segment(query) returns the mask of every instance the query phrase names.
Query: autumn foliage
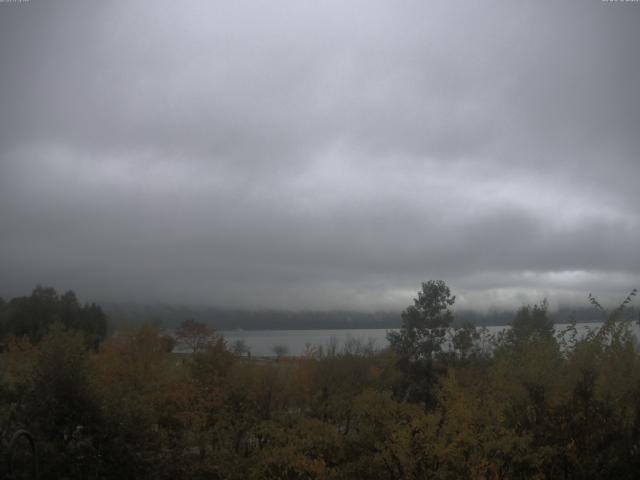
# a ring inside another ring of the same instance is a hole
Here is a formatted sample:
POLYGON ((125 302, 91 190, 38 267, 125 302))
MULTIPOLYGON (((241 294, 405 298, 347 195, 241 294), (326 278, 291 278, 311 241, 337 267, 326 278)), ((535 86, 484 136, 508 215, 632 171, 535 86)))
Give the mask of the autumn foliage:
POLYGON ((624 308, 606 312, 601 328, 579 336, 575 324, 558 333, 551 328, 544 304, 523 308, 514 319, 514 329, 493 337, 470 326, 453 328, 449 311, 453 298, 443 284, 425 284, 421 293, 440 298, 419 298, 403 317, 403 328, 392 337, 390 349, 376 350, 356 341, 339 348, 309 348, 304 357, 250 358, 233 353, 222 337, 194 322, 183 324, 181 335, 196 337, 192 354, 176 354, 168 348, 168 334, 151 325, 115 332, 96 350, 87 346, 85 335, 55 322, 38 342, 27 337, 6 337, 6 351, 0 355, 0 418, 3 428, 27 427, 36 435, 40 451, 41 479, 59 479, 410 479, 637 478, 640 471, 640 350, 624 308))

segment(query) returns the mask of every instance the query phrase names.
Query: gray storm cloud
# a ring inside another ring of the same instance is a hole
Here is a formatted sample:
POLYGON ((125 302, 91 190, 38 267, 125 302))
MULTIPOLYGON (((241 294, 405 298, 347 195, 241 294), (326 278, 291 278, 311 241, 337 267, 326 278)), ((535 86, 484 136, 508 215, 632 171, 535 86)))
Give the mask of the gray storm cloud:
POLYGON ((450 283, 464 306, 481 308, 517 304, 548 296, 554 303, 583 302, 589 291, 614 299, 640 284, 639 224, 640 80, 640 4, 617 2, 299 2, 37 2, 0 4, 0 295, 24 294, 38 282, 76 290, 83 298, 196 303, 238 307, 386 309, 404 307, 421 281, 441 277, 450 283))

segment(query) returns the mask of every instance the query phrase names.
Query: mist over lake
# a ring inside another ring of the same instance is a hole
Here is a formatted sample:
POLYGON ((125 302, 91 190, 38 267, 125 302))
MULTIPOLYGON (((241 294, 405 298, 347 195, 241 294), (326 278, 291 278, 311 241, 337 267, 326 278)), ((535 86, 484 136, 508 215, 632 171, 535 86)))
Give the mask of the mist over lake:
MULTIPOLYGON (((239 340, 245 343, 252 355, 262 357, 269 357, 276 356, 273 349, 278 346, 286 347, 287 355, 300 356, 310 351, 310 347, 321 347, 326 351, 327 347, 334 348, 339 352, 346 346, 354 341, 358 342, 362 347, 371 346, 375 349, 388 348, 387 331, 397 331, 397 329, 338 329, 336 330, 262 330, 250 331, 236 330, 219 332, 227 341, 230 347, 239 340)), ((581 337, 589 331, 601 326, 602 322, 577 323, 576 329, 581 337)), ((488 335, 495 335, 506 330, 509 326, 487 326, 486 330, 488 335)), ((556 332, 565 330, 570 324, 555 324, 556 332)), ((636 334, 640 333, 640 328, 637 324, 633 326, 636 334)))

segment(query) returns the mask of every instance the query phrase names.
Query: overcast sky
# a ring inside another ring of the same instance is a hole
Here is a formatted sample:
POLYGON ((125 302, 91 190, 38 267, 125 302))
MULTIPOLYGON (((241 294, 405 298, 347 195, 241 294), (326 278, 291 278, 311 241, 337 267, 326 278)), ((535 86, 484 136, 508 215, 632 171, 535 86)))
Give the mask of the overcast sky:
POLYGON ((394 309, 408 306, 422 280, 445 279, 463 307, 515 306, 549 297, 553 305, 570 302, 585 306, 587 292, 612 301, 640 284, 640 3, 588 1, 463 2, 387 1, 78 1, 0 3, 0 296, 26 294, 38 283, 76 291, 82 299, 173 302, 249 308, 394 309))

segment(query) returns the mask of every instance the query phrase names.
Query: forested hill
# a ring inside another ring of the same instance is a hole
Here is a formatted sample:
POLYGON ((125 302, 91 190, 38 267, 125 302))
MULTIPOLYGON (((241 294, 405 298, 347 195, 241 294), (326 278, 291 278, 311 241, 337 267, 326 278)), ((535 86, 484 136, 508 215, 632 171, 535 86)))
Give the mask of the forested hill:
MULTIPOLYGON (((92 338, 102 338, 105 334, 107 317, 112 330, 129 325, 134 326, 150 321, 160 326, 173 329, 186 319, 194 319, 218 330, 295 330, 328 329, 397 329, 401 323, 401 313, 392 311, 364 312, 342 310, 320 311, 309 311, 220 309, 215 307, 113 302, 103 302, 81 305, 72 291, 59 295, 53 288, 37 287, 30 296, 19 297, 6 301, 0 299, 0 333, 4 330, 20 335, 27 334, 34 338, 42 335, 41 327, 59 320, 67 326, 82 324, 92 338)), ((493 309, 487 312, 479 312, 468 310, 455 310, 454 315, 454 325, 498 326, 507 325, 514 319, 515 311, 493 309)), ((577 308, 564 308, 548 314, 554 323, 566 323, 573 319, 577 322, 594 322, 602 320, 602 315, 598 310, 588 306, 577 308)), ((630 307, 626 312, 627 316, 637 318, 638 312, 630 307)))
MULTIPOLYGON (((99 302, 115 326, 140 323, 151 320, 170 328, 175 328, 183 319, 192 318, 219 330, 232 330, 236 329, 255 330, 269 329, 278 330, 386 328, 399 328, 401 321, 399 311, 362 312, 341 310, 323 311, 252 310, 228 309, 201 306, 197 307, 163 304, 151 304, 112 302, 99 302)), ((470 323, 479 326, 498 326, 510 324, 516 310, 491 310, 487 312, 479 312, 468 310, 456 310, 455 315, 455 323, 460 325, 470 323)), ((572 308, 566 307, 549 314, 555 323, 566 323, 573 317, 579 322, 594 322, 603 320, 600 312, 589 307, 572 308)))

